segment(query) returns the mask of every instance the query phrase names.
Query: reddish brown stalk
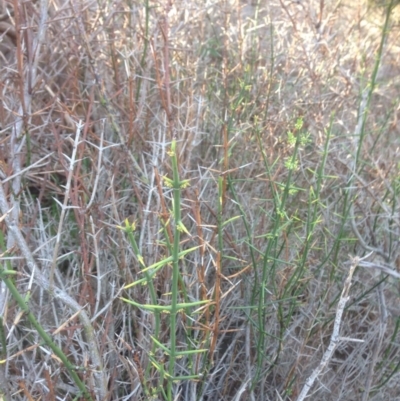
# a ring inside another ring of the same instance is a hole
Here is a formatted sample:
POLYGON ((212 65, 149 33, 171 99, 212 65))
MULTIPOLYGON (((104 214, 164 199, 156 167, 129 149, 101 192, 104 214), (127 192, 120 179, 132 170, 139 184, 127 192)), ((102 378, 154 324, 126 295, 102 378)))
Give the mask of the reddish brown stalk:
POLYGON ((19 385, 21 388, 25 396, 27 401, 35 401, 33 397, 29 391, 28 390, 26 385, 24 381, 21 380, 19 383, 19 385))
POLYGON ((46 400, 48 401, 52 401, 56 400, 56 394, 49 370, 46 366, 44 369, 44 374, 45 380, 47 384, 48 390, 49 390, 47 395, 46 393, 46 400))

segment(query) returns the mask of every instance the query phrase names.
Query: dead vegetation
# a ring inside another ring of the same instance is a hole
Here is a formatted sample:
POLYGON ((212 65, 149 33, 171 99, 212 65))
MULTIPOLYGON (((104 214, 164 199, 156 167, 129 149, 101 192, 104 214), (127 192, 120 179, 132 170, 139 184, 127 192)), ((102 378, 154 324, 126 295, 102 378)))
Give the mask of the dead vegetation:
POLYGON ((307 384, 314 400, 397 400, 399 392, 399 190, 400 77, 399 26, 384 7, 372 10, 366 2, 311 0, 307 2, 221 0, 217 1, 55 0, 5 0, 1 3, 0 212, 1 277, 0 388, 4 400, 236 400, 303 400, 307 384), (351 286, 347 280, 349 267, 357 262, 351 286))

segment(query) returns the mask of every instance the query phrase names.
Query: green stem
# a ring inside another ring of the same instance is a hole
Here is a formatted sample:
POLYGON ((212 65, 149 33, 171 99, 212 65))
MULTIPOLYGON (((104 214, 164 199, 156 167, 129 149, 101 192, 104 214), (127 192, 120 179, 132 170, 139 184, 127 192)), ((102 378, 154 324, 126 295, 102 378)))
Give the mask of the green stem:
POLYGON ((28 319, 35 328, 40 336, 44 341, 51 349, 54 353, 63 363, 69 372, 72 378, 86 400, 94 401, 87 390, 84 384, 79 377, 75 371, 74 367, 67 358, 60 348, 54 343, 52 339, 42 327, 36 319, 30 310, 27 304, 19 293, 12 280, 8 276, 4 269, 0 269, 0 277, 4 282, 9 290, 12 296, 16 301, 21 309, 26 315, 28 319))
MULTIPOLYGON (((135 238, 133 230, 128 230, 127 232, 129 239, 140 265, 145 277, 147 283, 149 288, 151 300, 153 305, 158 305, 157 299, 158 300, 151 273, 149 269, 147 269, 140 251, 135 238)), ((159 338, 160 328, 160 312, 154 309, 155 325, 155 329, 154 334, 155 338, 159 338)), ((153 341, 151 352, 152 355, 154 355, 157 347, 153 341)), ((148 376, 152 365, 149 363, 146 368, 146 377, 148 376)), ((148 389, 146 383, 143 383, 146 394, 148 395, 150 394, 148 389)))

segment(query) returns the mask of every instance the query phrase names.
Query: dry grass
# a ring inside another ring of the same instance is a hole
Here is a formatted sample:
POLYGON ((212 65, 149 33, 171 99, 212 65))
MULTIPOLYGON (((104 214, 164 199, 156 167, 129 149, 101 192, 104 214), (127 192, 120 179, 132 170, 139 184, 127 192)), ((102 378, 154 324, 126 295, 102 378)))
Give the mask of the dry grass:
POLYGON ((62 400, 85 399, 78 387, 79 379, 86 389, 86 398, 100 401, 133 400, 301 400, 303 387, 334 341, 333 353, 309 390, 314 400, 399 400, 399 235, 400 29, 394 17, 385 32, 385 7, 368 7, 365 1, 239 1, 38 0, 32 1, 2 0, 0 20, 1 83, 0 190, 2 279, 0 305, 2 314, 0 388, 5 400, 62 400), (34 317, 73 367, 68 367, 38 331, 34 317), (354 273, 352 288, 344 286, 351 260, 364 259, 354 273), (333 336, 335 317, 342 307, 340 335, 333 336), (170 148, 174 138, 178 147, 177 169, 170 148), (191 180, 188 188, 176 182, 170 188, 167 179, 191 180), (29 310, 6 287, 14 285, 29 310), (176 302, 184 305, 176 312, 168 308, 176 302), (137 224, 133 234, 124 219, 137 224), (347 305, 342 289, 351 289, 347 305), (185 306, 203 300, 203 305, 185 306), (143 283, 126 287, 140 279, 143 283))

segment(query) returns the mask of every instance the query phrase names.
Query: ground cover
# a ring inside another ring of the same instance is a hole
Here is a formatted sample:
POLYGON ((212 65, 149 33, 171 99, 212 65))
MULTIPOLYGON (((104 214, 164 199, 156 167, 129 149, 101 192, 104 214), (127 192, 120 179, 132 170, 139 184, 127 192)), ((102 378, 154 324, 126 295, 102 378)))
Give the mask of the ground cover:
POLYGON ((43 0, 19 2, 10 0, 1 2, 0 213, 0 252, 1 260, 0 389, 4 400, 299 400, 399 400, 400 255, 399 248, 400 44, 397 2, 337 1, 255 1, 43 0))

